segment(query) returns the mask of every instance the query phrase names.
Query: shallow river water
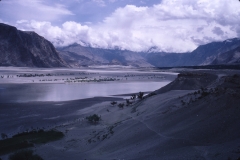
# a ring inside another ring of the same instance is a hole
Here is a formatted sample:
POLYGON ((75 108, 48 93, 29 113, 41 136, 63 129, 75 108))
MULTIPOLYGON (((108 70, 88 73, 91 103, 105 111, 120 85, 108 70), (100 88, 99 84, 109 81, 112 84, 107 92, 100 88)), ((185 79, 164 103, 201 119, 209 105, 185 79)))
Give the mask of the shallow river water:
POLYGON ((160 72, 157 70, 144 70, 120 68, 90 69, 46 69, 30 68, 0 67, 0 103, 19 102, 44 101, 65 101, 97 97, 109 97, 115 95, 143 92, 148 92, 156 90, 170 83, 176 77, 176 73, 164 72, 160 72), (115 79, 110 81, 105 81, 102 79, 115 79), (94 80, 100 80, 100 82, 92 81, 94 80), (37 76, 32 76, 36 74, 37 76), (85 82, 81 81, 85 80, 85 82))
POLYGON ((121 94, 142 92, 153 91, 164 86, 170 82, 168 81, 164 81, 162 82, 125 82, 91 83, 69 84, 0 84, 0 102, 17 102, 40 101, 64 101, 80 99, 95 97, 108 96, 116 95, 121 94))

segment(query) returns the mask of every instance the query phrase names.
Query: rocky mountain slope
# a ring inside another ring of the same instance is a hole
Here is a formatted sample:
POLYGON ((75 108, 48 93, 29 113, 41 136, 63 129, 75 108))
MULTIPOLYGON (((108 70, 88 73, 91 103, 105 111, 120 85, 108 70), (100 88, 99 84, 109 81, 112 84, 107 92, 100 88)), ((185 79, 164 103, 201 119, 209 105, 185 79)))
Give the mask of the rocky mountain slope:
POLYGON ((229 51, 233 50, 238 47, 240 46, 240 39, 237 38, 226 40, 222 42, 213 42, 199 47, 191 53, 189 65, 193 65, 197 64, 202 65, 207 65, 212 64, 215 58, 219 55, 224 54, 229 51))
POLYGON ((73 67, 85 66, 94 65, 125 65, 139 67, 154 67, 149 63, 148 63, 144 57, 139 53, 126 50, 120 50, 118 49, 114 50, 97 48, 87 47, 82 46, 78 44, 74 44, 69 46, 57 49, 62 58, 69 64, 73 67))
POLYGON ((48 41, 34 32, 28 32, 17 30, 15 27, 0 23, 0 66, 6 66, 29 67, 67 67, 68 65, 60 58, 53 45, 48 41))
POLYGON ((182 66, 192 66, 205 65, 226 64, 240 64, 238 60, 239 58, 238 54, 239 48, 237 51, 236 48, 240 47, 240 39, 236 38, 232 39, 226 40, 222 42, 214 42, 204 45, 200 46, 190 53, 163 53, 165 52, 159 53, 149 53, 145 56, 148 62, 155 66, 160 67, 182 66))
POLYGON ((240 64, 240 46, 235 49, 231 50, 227 52, 222 53, 214 57, 214 58, 211 64, 215 65, 220 64, 240 64))

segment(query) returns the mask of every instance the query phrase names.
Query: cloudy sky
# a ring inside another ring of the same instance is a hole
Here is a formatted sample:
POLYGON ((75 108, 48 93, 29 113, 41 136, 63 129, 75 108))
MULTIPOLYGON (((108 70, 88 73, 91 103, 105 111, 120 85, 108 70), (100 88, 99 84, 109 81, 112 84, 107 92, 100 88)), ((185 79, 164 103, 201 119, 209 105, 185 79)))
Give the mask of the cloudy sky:
POLYGON ((194 50, 197 46, 214 41, 220 41, 231 38, 240 37, 240 2, 237 0, 67 0, 0 0, 0 22, 9 24, 17 27, 18 29, 35 31, 36 32, 50 41, 56 46, 65 46, 74 43, 78 43, 84 45, 90 45, 94 47, 109 48, 118 48, 136 51, 145 51, 154 46, 158 51, 175 52, 185 52, 194 50))

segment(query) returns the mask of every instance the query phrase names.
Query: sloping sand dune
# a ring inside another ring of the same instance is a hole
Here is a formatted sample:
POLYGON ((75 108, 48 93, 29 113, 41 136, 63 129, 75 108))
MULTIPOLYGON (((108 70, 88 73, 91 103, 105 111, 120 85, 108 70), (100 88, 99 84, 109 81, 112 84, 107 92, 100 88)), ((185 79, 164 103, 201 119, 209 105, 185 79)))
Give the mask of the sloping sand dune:
MULTIPOLYGON (((58 126, 57 128, 65 133, 65 139, 45 145, 38 146, 35 151, 45 159, 91 159, 139 159, 149 159, 153 160, 166 159, 230 159, 236 159, 240 157, 240 116, 240 77, 236 75, 234 76, 222 77, 220 81, 216 82, 216 87, 210 88, 203 84, 201 79, 184 76, 185 81, 195 84, 193 88, 184 88, 171 87, 171 84, 165 87, 164 93, 149 97, 137 102, 131 106, 125 107, 121 109, 116 106, 112 106, 110 102, 104 102, 76 111, 75 115, 79 116, 79 120, 65 125, 58 126), (94 113, 101 115, 102 119, 99 123, 93 124, 88 122, 83 118, 94 113), (198 86, 204 87, 201 90, 198 86)), ((217 77, 210 75, 207 84, 213 83, 217 77)), ((172 86, 178 83, 180 76, 172 84, 172 86)), ((125 101, 117 101, 119 103, 125 101)))

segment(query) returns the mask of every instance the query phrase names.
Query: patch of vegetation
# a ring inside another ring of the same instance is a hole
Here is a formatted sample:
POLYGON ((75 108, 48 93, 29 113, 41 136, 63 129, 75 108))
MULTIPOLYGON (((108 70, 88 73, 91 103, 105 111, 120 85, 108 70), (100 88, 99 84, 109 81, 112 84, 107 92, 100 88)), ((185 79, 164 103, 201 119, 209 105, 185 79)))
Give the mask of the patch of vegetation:
POLYGON ((92 143, 94 143, 98 141, 103 141, 103 140, 111 138, 111 137, 114 133, 114 130, 113 130, 117 125, 121 123, 122 122, 117 122, 119 123, 116 123, 110 126, 105 128, 105 129, 98 132, 94 131, 93 132, 94 136, 87 140, 87 141, 89 144, 92 143))
POLYGON ((143 94, 143 92, 139 92, 139 94, 137 95, 139 99, 143 99, 144 92, 143 94))
POLYGON ((240 75, 236 74, 235 74, 231 77, 235 78, 239 78, 240 76, 240 75))
POLYGON ((17 152, 9 156, 9 160, 43 160, 39 155, 33 154, 33 151, 31 150, 23 150, 18 152, 17 152))
POLYGON ((110 134, 113 134, 115 132, 113 130, 115 126, 112 126, 108 127, 108 130, 110 134))
POLYGON ((128 99, 126 99, 126 106, 128 106, 132 104, 132 102, 128 99))
POLYGON ((115 106, 114 105, 118 103, 116 101, 112 101, 114 102, 111 102, 111 105, 115 106))
POLYGON ((136 95, 134 93, 131 97, 131 100, 135 100, 136 99, 136 95))
POLYGON ((32 131, 19 133, 15 135, 11 136, 14 138, 15 137, 20 137, 21 136, 34 134, 38 133, 42 133, 45 131, 43 129, 37 130, 33 129, 32 131))
POLYGON ((186 104, 182 99, 181 101, 182 105, 185 105, 186 104))
POLYGON ((64 135, 62 132, 55 130, 46 131, 42 130, 36 131, 34 129, 34 131, 19 133, 15 135, 11 138, 3 139, 5 140, 0 140, 0 155, 2 155, 16 151, 20 149, 22 149, 29 148, 34 146, 34 144, 43 144, 51 141, 55 141, 60 139, 64 137, 64 135))
POLYGON ((124 103, 119 103, 118 106, 120 109, 123 109, 124 105, 124 103))
POLYGON ((4 139, 8 138, 8 137, 5 133, 1 133, 1 138, 4 139))
POLYGON ((94 114, 85 118, 90 122, 94 122, 95 123, 101 120, 101 116, 96 115, 98 114, 94 114))
POLYGON ((202 97, 204 97, 210 94, 208 93, 210 92, 203 91, 201 94, 202 97))

